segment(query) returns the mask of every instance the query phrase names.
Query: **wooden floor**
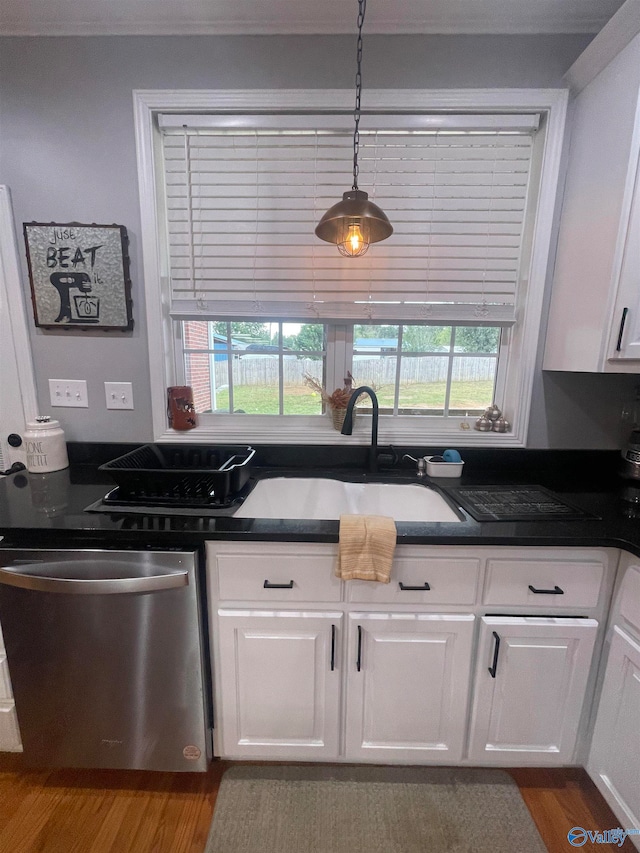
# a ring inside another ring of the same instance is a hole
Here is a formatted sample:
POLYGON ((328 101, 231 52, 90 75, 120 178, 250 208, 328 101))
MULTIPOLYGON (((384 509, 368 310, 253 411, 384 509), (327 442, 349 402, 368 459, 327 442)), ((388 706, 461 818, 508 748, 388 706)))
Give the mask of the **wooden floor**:
MULTIPOLYGON (((0 755, 0 853, 166 853, 203 853, 221 776, 230 763, 215 761, 207 774, 146 773, 135 771, 88 771, 72 770, 36 771, 23 768, 21 756, 0 755)), ((606 830, 619 824, 585 773, 580 770, 517 769, 511 772, 550 852, 565 853, 572 849, 567 840, 567 833, 574 825, 593 830, 606 830)), ((628 840, 621 849, 632 853, 632 846, 628 840)))

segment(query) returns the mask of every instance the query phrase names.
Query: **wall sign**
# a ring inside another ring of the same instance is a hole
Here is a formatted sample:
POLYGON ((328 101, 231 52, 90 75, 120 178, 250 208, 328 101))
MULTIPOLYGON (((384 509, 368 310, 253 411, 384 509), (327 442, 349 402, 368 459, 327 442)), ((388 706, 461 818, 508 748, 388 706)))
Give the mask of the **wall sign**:
POLYGON ((33 223, 24 223, 24 230, 35 324, 41 328, 110 329, 131 329, 133 325, 130 294, 129 261, 127 250, 128 239, 125 227, 117 225, 33 223))

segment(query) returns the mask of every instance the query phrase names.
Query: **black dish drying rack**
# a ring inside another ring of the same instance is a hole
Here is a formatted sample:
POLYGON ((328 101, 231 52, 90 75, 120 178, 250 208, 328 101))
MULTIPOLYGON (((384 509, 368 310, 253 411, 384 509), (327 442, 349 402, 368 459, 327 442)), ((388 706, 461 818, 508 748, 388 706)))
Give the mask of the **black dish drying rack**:
POLYGON ((232 446, 216 447, 196 445, 148 444, 100 466, 99 470, 107 472, 118 486, 117 503, 141 504, 184 507, 215 506, 227 504, 240 495, 251 474, 251 462, 256 450, 249 446, 232 446))

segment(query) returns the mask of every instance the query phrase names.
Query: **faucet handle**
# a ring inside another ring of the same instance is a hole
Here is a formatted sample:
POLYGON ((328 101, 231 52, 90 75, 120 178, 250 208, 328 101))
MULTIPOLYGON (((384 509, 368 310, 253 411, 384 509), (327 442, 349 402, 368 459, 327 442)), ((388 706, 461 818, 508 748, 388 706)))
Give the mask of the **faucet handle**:
POLYGON ((393 445, 389 445, 389 452, 379 452, 377 456, 378 462, 379 464, 391 467, 397 465, 400 460, 397 452, 393 445))

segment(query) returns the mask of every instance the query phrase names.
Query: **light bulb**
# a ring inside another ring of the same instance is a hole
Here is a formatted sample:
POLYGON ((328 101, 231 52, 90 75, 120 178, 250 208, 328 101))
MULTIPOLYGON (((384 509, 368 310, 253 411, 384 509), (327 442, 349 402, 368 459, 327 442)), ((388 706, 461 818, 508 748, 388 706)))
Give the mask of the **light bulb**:
POLYGON ((350 223, 346 234, 341 241, 337 243, 338 249, 341 254, 345 256, 352 257, 361 256, 366 253, 369 247, 369 243, 363 234, 360 220, 355 220, 350 223))

